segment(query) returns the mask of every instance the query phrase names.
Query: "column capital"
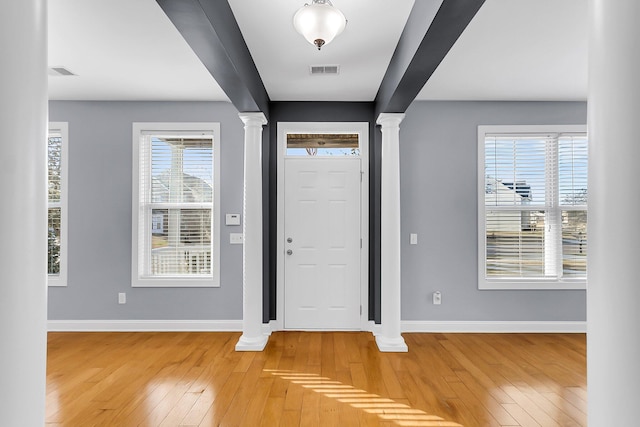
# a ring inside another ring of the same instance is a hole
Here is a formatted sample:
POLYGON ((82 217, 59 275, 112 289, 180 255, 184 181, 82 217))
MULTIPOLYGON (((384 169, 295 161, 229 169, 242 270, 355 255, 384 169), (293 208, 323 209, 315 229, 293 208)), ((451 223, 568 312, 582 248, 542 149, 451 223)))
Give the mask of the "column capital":
POLYGON ((399 125, 405 117, 405 113, 381 113, 376 120, 376 124, 380 125, 384 128, 385 127, 394 126, 399 126, 399 125))
POLYGON ((238 114, 240 118, 246 126, 263 126, 267 124, 267 120, 265 115, 261 112, 242 112, 238 114))

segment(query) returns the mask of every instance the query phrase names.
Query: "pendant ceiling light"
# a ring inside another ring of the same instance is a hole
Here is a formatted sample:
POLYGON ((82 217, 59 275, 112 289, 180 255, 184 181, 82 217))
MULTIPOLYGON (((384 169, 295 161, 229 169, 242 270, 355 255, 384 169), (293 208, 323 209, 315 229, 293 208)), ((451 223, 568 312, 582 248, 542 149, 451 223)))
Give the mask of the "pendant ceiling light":
POLYGON ((312 44, 316 46, 320 50, 322 46, 329 43, 344 30, 347 21, 343 13, 332 5, 331 0, 313 0, 311 4, 306 4, 296 12, 293 19, 293 23, 296 30, 302 35, 312 44))

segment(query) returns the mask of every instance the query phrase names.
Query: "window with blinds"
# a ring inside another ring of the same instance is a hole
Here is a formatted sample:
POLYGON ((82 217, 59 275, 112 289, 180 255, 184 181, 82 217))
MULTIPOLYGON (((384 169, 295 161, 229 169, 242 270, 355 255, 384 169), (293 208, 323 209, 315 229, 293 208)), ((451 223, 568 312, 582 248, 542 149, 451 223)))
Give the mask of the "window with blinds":
POLYGON ((586 281, 587 253, 587 137, 583 127, 479 127, 479 221, 480 287, 485 289, 584 288, 586 281))
POLYGON ((134 222, 137 229, 135 271, 134 286, 217 286, 218 244, 216 204, 217 188, 217 127, 212 124, 203 124, 194 128, 195 124, 147 124, 136 124, 134 138, 137 142, 137 167, 138 187, 134 222), (152 125, 154 129, 146 129, 152 125))
POLYGON ((48 222, 47 232, 48 262, 48 285, 53 286, 66 286, 66 209, 66 159, 68 127, 67 123, 60 123, 54 122, 49 124, 49 129, 47 142, 48 192, 48 222))

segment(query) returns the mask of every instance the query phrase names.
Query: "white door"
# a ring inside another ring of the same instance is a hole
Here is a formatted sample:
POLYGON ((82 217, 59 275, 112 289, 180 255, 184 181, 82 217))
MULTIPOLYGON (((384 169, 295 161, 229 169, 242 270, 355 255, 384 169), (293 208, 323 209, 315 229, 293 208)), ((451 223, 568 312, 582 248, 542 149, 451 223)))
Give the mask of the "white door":
POLYGON ((304 158, 285 158, 284 263, 284 327, 288 329, 360 329, 361 221, 361 158, 304 158))

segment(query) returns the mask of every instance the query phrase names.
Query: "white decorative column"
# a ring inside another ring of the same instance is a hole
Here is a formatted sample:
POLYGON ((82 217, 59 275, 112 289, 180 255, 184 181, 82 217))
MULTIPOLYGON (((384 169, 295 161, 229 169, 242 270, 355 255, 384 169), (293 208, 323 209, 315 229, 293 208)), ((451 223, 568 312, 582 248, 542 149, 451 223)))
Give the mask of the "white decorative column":
POLYGON ((395 113, 381 113, 377 120, 377 124, 381 126, 382 137, 381 174, 381 333, 375 337, 380 352, 407 352, 408 348, 401 334, 401 237, 399 148, 399 125, 406 115, 395 113))
POLYGON ((640 212, 640 194, 636 189, 640 176, 640 143, 637 124, 640 111, 640 52, 637 43, 640 38, 640 2, 636 0, 590 0, 588 128, 589 136, 589 175, 587 329, 588 420, 590 426, 613 426, 638 425, 637 399, 640 394, 640 276, 638 268, 640 257, 640 228, 637 223, 640 212))
POLYGON ((1 424, 9 426, 43 426, 45 421, 47 286, 47 97, 47 0, 21 0, 3 4, 0 20, 0 49, 3 65, 0 72, 0 127, 2 134, 0 141, 0 181, 2 185, 2 200, 0 204, 0 299, 0 405, 1 424))
POLYGON ((245 125, 244 180, 243 231, 244 235, 243 256, 243 333, 236 345, 236 351, 262 351, 267 343, 269 337, 262 332, 263 296, 263 255, 262 172, 262 126, 268 123, 263 113, 240 113, 239 116, 245 125))

